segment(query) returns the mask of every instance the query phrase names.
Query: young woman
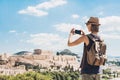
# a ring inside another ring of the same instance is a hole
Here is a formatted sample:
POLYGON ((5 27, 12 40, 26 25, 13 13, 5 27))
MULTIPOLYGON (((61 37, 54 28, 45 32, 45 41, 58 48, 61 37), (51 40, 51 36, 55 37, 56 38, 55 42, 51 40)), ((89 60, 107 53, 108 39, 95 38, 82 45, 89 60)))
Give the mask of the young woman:
POLYGON ((68 46, 75 46, 79 44, 84 43, 84 48, 83 55, 80 67, 81 68, 82 80, 100 80, 100 76, 99 72, 100 68, 99 66, 92 66, 88 64, 87 59, 87 54, 86 56, 87 53, 87 49, 88 51, 93 43, 93 41, 87 36, 90 35, 91 35, 95 37, 95 38, 99 38, 98 34, 99 30, 99 25, 100 27, 99 20, 97 17, 90 17, 90 18, 87 22, 86 24, 87 28, 90 33, 91 34, 85 35, 85 33, 81 30, 82 35, 81 33, 81 35, 77 40, 73 41, 72 42, 71 35, 72 37, 75 33, 75 31, 73 28, 70 32, 70 34, 68 40, 68 46))

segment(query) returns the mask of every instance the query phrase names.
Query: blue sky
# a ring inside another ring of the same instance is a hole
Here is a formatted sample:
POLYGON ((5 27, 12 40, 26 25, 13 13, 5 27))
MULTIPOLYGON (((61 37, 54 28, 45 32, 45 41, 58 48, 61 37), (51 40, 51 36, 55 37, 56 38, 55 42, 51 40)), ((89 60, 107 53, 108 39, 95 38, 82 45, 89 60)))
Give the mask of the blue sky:
MULTIPOLYGON (((91 0, 93 1, 87 0, 0 0, 0 52, 1 54, 5 52, 10 54, 21 51, 32 51, 37 48, 37 49, 50 50, 54 51, 54 52, 63 50, 64 49, 69 49, 72 51, 81 55, 82 53, 83 48, 83 44, 73 47, 68 47, 67 44, 67 40, 69 33, 70 29, 74 28, 73 27, 77 29, 81 29, 85 31, 85 33, 89 33, 88 32, 86 28, 85 23, 89 18, 90 16, 94 16, 99 17, 101 25, 100 27, 100 31, 99 35, 101 35, 104 39, 107 45, 107 54, 111 56, 120 56, 120 25, 120 13, 119 15, 120 9, 119 0, 91 0)), ((80 36, 76 35, 73 38, 75 39, 80 36)))

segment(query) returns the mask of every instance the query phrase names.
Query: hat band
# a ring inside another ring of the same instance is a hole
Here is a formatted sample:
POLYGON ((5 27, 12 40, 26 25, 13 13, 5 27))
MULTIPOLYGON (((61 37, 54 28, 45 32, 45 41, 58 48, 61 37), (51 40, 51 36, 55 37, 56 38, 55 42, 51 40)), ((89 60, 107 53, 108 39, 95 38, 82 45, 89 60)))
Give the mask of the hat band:
POLYGON ((88 21, 87 23, 99 24, 100 23, 88 21))

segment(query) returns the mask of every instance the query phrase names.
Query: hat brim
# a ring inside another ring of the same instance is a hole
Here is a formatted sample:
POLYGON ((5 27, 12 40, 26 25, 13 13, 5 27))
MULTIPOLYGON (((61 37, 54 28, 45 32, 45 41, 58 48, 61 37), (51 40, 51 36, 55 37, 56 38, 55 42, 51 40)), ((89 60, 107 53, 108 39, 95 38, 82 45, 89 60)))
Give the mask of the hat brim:
MULTIPOLYGON (((92 23, 91 24, 99 25, 98 26, 102 24, 92 23)), ((86 25, 90 22, 88 22, 84 24, 86 24, 86 25)))

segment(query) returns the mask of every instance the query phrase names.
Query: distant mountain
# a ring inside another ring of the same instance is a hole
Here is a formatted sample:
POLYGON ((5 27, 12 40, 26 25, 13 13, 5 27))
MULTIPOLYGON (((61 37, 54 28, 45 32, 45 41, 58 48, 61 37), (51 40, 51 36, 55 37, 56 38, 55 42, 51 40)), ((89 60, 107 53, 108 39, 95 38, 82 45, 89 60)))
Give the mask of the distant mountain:
POLYGON ((76 56, 77 58, 81 58, 78 56, 79 55, 72 52, 68 49, 64 49, 63 51, 59 52, 57 52, 57 55, 69 55, 76 56))
POLYGON ((32 52, 26 51, 21 51, 14 54, 15 55, 27 55, 32 54, 32 52))

